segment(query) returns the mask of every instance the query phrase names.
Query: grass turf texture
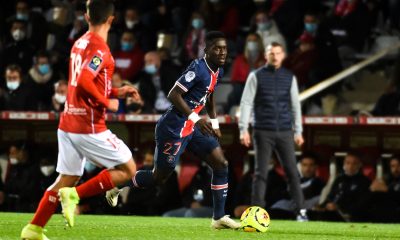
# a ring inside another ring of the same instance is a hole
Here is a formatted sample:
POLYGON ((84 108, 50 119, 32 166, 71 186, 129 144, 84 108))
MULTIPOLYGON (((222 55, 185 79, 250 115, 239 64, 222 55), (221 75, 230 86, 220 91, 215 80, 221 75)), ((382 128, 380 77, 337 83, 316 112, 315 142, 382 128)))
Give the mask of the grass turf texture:
MULTIPOLYGON (((247 233, 240 230, 236 231, 232 230, 214 230, 210 229, 210 219, 195 219, 148 217, 124 216, 104 216, 82 215, 76 218, 75 227, 64 230, 64 221, 60 215, 55 215, 51 220, 47 226, 47 235, 51 240, 62 239, 153 239, 157 240, 168 239, 188 239, 192 240, 201 239, 233 239, 237 240, 248 239, 283 239, 287 240, 294 239, 319 239, 317 240, 329 239, 400 239, 400 224, 341 223, 313 222, 300 223, 293 221, 272 220, 269 230, 265 233, 247 233)), ((23 227, 31 218, 33 214, 7 213, 0 213, 0 240, 19 239, 20 233, 23 227)))

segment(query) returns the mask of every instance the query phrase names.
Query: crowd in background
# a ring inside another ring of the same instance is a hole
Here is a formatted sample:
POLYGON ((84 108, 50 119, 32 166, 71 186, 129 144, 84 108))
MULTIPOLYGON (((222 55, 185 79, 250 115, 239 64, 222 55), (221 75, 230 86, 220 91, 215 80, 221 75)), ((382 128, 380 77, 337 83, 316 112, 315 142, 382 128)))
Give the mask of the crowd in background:
MULTIPOLYGON (((135 103, 129 98, 125 101, 121 101, 119 113, 163 113, 170 105, 166 97, 173 83, 191 60, 204 57, 205 33, 209 30, 220 30, 228 37, 228 63, 225 67, 226 74, 224 81, 232 86, 229 92, 223 94, 223 105, 218 108, 220 113, 229 113, 233 107, 238 105, 243 88, 249 72, 265 64, 264 48, 273 41, 283 44, 287 52, 287 57, 284 66, 293 71, 297 78, 301 91, 333 75, 348 65, 354 57, 354 53, 370 50, 376 35, 398 33, 400 22, 398 15, 400 2, 387 0, 248 0, 197 0, 193 1, 175 0, 139 0, 135 1, 117 0, 115 18, 108 39, 108 43, 115 60, 115 73, 112 84, 116 87, 126 84, 133 84, 141 90, 143 100, 135 103)), ((17 0, 4 2, 0 11, 0 110, 15 110, 62 111, 65 100, 68 75, 69 52, 72 45, 87 29, 85 17, 85 1, 81 0, 17 0)), ((338 90, 331 88, 310 101, 317 105, 321 105, 321 95, 338 90)))
MULTIPOLYGON (((298 157, 298 167, 301 178, 301 186, 305 199, 305 204, 310 220, 348 221, 400 222, 400 156, 395 155, 383 160, 375 167, 376 159, 369 154, 357 151, 350 151, 343 157, 336 157, 334 162, 329 155, 316 152, 307 152, 298 157), (330 167, 325 164, 331 160, 330 167)), ((147 189, 125 189, 120 197, 119 205, 115 208, 109 207, 104 196, 96 196, 81 202, 78 209, 80 214, 123 214, 148 216, 157 215, 179 217, 212 217, 212 199, 210 186, 211 170, 207 165, 190 156, 190 163, 186 161, 181 162, 179 167, 163 185, 147 189)), ((38 203, 42 193, 57 177, 55 162, 56 154, 45 148, 33 151, 33 147, 23 142, 17 142, 9 147, 8 152, 0 157, 0 211, 33 212, 38 203)), ((265 198, 266 208, 274 218, 294 219, 295 203, 290 198, 287 180, 282 167, 274 156, 269 169, 265 198)), ((248 158, 240 172, 236 171, 236 164, 230 164, 229 189, 227 208, 227 212, 236 217, 240 217, 241 213, 250 205, 252 182, 254 171, 253 158, 248 158)), ((134 159, 143 159, 139 164, 139 169, 153 169, 154 157, 150 149, 137 153, 134 159)), ((86 161, 84 174, 80 181, 84 181, 95 175, 103 169, 86 161)))

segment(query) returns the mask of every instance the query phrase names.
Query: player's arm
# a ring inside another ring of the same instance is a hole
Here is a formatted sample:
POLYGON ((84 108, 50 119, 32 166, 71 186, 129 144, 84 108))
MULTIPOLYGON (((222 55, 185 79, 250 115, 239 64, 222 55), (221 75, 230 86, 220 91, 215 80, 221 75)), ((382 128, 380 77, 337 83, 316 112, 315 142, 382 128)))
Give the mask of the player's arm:
POLYGON ((175 84, 173 88, 171 90, 168 95, 168 99, 178 110, 180 112, 183 114, 196 125, 200 129, 203 134, 208 135, 213 135, 215 134, 210 124, 205 120, 200 117, 196 112, 192 111, 185 101, 182 96, 186 91, 181 87, 177 84, 175 84))
POLYGON ((96 104, 98 104, 103 107, 106 108, 111 111, 115 112, 118 110, 119 102, 117 99, 109 99, 105 96, 99 92, 94 83, 95 75, 88 70, 83 68, 78 76, 78 78, 76 84, 77 91, 81 92, 86 95, 89 96, 92 101, 96 104))
POLYGON ((215 109, 214 92, 208 97, 208 101, 206 101, 206 105, 205 106, 208 114, 210 118, 211 124, 216 136, 219 138, 222 136, 219 127, 219 123, 217 117, 216 111, 215 109))

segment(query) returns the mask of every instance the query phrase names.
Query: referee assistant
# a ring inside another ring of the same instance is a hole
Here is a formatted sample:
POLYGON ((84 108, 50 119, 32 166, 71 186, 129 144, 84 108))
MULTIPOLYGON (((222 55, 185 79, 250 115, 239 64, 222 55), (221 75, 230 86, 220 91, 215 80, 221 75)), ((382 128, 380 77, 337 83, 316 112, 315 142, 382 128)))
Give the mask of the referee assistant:
POLYGON ((255 153, 255 172, 252 186, 251 205, 265 206, 264 196, 265 196, 269 162, 273 151, 276 152, 288 178, 290 194, 296 204, 297 221, 308 221, 306 212, 303 208, 304 198, 300 185, 300 178, 296 165, 295 150, 294 143, 300 146, 305 142, 302 136, 301 113, 301 108, 298 96, 298 90, 297 81, 294 75, 288 70, 282 67, 281 64, 285 57, 285 53, 281 44, 274 42, 267 46, 265 57, 267 61, 266 65, 249 74, 240 103, 240 118, 239 122, 240 138, 242 144, 249 147, 251 143, 251 139, 248 130, 250 116, 253 108, 254 115, 253 132, 253 137, 255 153))

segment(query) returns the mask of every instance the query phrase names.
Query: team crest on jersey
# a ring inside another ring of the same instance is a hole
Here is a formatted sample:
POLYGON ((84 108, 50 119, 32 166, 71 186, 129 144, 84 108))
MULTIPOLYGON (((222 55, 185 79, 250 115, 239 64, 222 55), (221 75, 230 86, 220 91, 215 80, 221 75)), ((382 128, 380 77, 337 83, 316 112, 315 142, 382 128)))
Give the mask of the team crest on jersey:
POLYGON ((188 71, 185 75, 185 79, 187 82, 191 82, 195 77, 195 72, 191 71, 188 71))
POLYGON ((91 60, 88 66, 89 66, 89 68, 95 71, 97 71, 98 68, 101 64, 103 60, 99 57, 95 55, 91 60))

